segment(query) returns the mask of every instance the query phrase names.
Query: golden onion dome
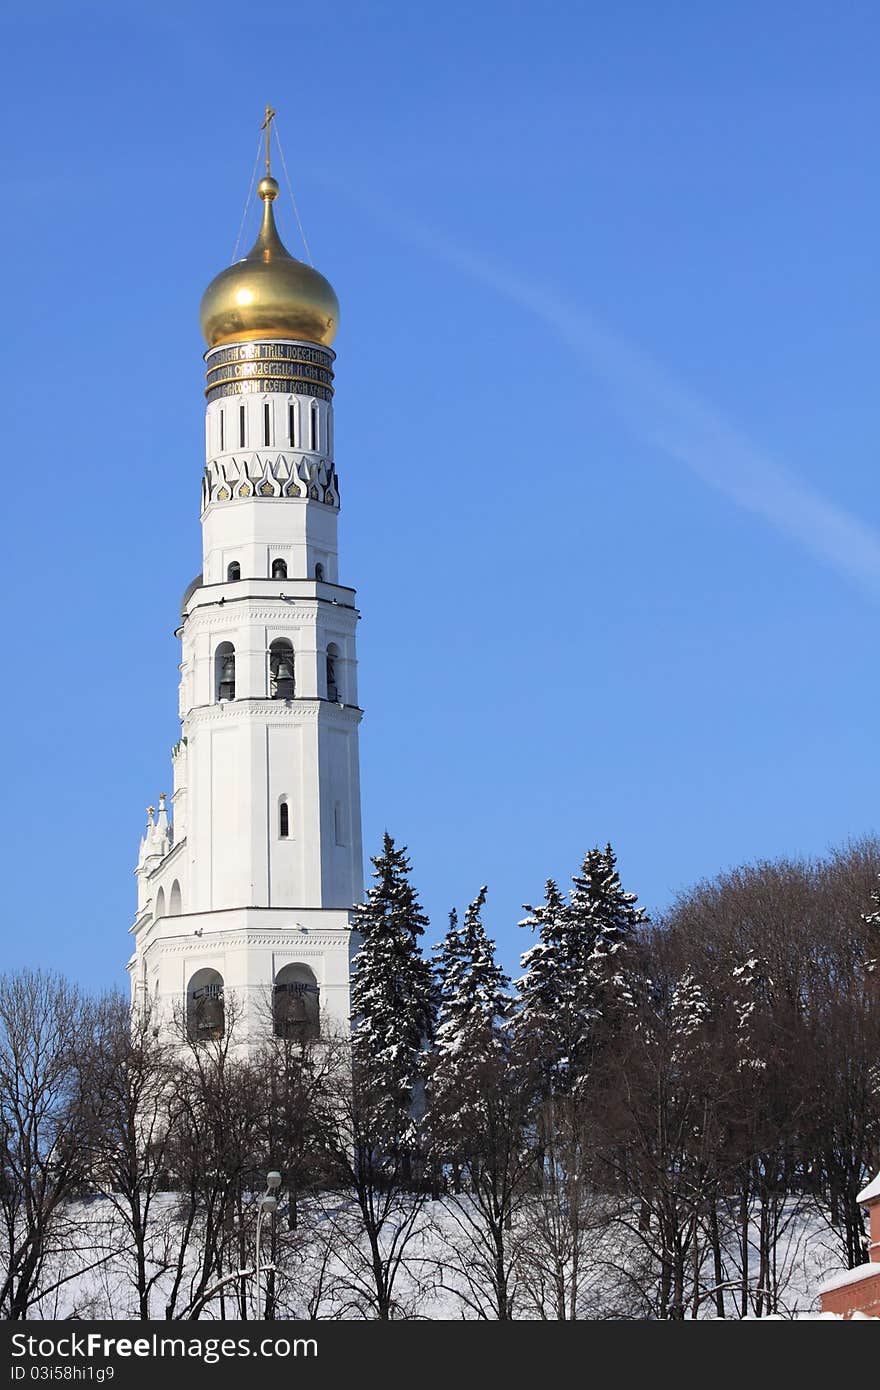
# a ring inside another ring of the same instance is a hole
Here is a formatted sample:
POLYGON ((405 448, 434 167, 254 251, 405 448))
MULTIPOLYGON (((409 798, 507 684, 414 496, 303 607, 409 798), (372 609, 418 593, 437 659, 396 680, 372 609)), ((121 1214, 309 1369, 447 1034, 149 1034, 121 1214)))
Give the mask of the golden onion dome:
POLYGON ((258 191, 263 203, 262 225, 255 244, 245 258, 224 269, 212 281, 204 293, 200 308, 201 329, 209 348, 260 338, 304 340, 326 346, 332 343, 339 321, 339 304, 333 288, 319 272, 290 255, 281 241, 276 228, 272 205, 278 193, 278 182, 268 174, 260 180, 258 191))

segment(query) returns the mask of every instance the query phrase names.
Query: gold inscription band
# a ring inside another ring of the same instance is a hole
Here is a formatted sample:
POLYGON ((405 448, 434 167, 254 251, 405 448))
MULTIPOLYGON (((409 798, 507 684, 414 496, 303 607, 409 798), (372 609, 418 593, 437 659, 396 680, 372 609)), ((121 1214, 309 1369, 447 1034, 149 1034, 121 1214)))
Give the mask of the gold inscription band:
POLYGON ((260 377, 243 380, 224 380, 211 384, 206 388, 205 395, 209 402, 222 397, 245 394, 278 393, 292 394, 310 397, 330 402, 334 392, 325 385, 299 377, 273 378, 260 377))
POLYGON ((269 341, 237 344, 216 349, 206 354, 207 384, 205 394, 209 401, 231 395, 272 392, 312 396, 327 401, 332 400, 334 375, 332 367, 336 355, 331 351, 308 344, 269 341))
POLYGON ((328 349, 322 349, 307 345, 272 341, 261 343, 246 343, 216 349, 205 354, 205 358, 209 371, 212 367, 231 362, 240 362, 264 360, 283 360, 309 363, 330 370, 336 355, 328 349))

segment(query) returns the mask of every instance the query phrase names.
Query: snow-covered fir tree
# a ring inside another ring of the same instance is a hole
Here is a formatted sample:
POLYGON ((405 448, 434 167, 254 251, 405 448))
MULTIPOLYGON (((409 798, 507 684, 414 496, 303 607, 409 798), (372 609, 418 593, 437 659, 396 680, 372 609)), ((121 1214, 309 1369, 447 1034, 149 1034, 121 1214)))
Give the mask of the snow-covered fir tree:
POLYGON ((514 1022, 519 1033, 528 1040, 532 1050, 546 1053, 550 1040, 559 1026, 566 987, 566 965, 569 955, 567 904, 563 895, 554 880, 547 880, 544 902, 536 906, 525 905, 529 915, 519 925, 537 933, 537 941, 521 957, 520 964, 524 974, 516 981, 519 1009, 514 1022))
POLYGON ((429 1102, 438 1150, 460 1159, 478 1134, 486 1132, 486 1103, 507 1078, 506 1066, 510 1039, 502 1024, 510 1009, 509 978, 495 961, 495 945, 486 933, 480 916, 487 890, 484 886, 467 909, 462 926, 453 910, 445 938, 435 950, 435 966, 438 982, 439 1009, 435 1051, 430 1066, 429 1102))
POLYGON ((436 1047, 428 1069, 426 1117, 437 1184, 442 1177, 449 1186, 454 1226, 458 1235, 453 1261, 471 1289, 490 1288, 496 1317, 511 1316, 511 1230, 514 1209, 532 1175, 533 1151, 529 1122, 532 1087, 528 1068, 521 1064, 514 1032, 504 1024, 512 1005, 507 975, 496 962, 494 942, 488 937, 480 916, 487 892, 484 886, 467 909, 462 926, 452 912, 449 929, 435 956, 440 998, 436 1047))
POLYGON ((418 941, 429 923, 410 880, 411 866, 405 847, 399 849, 386 831, 381 854, 372 859, 374 880, 363 903, 354 910, 353 925, 363 939, 353 961, 352 991, 352 1051, 361 1097, 367 1097, 377 1141, 392 1144, 409 1141, 413 1135, 413 1102, 420 1075, 425 1047, 433 1035, 436 994, 430 963, 423 957, 418 941))
POLYGON ((573 876, 568 902, 552 880, 546 884, 544 903, 537 907, 527 905, 528 916, 520 925, 538 931, 538 942, 520 958, 524 973, 517 983, 520 1005, 517 1027, 539 1061, 552 1090, 569 1091, 583 1078, 603 1034, 632 1000, 633 983, 627 965, 628 950, 638 926, 648 918, 636 905, 637 897, 622 887, 612 846, 588 850, 579 872, 573 876))
POLYGON ((502 1035, 502 1022, 510 1007, 509 978, 495 961, 495 944, 486 934, 481 915, 487 892, 485 885, 466 910, 464 922, 460 927, 456 912, 451 912, 449 929, 443 941, 434 951, 439 990, 439 1009, 436 1043, 439 1056, 452 1059, 466 1054, 472 1055, 497 1043, 502 1035))

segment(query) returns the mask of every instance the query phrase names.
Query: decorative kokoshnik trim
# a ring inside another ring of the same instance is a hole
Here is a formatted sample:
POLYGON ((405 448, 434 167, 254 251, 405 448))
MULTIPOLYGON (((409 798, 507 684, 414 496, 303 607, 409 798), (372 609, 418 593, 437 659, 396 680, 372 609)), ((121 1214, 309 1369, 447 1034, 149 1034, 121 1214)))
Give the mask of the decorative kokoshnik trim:
POLYGON ((255 454, 245 458, 226 458, 211 460, 206 467, 202 485, 202 510, 210 503, 250 498, 289 498, 319 502, 337 509, 340 503, 338 482, 333 461, 280 453, 275 457, 255 454))

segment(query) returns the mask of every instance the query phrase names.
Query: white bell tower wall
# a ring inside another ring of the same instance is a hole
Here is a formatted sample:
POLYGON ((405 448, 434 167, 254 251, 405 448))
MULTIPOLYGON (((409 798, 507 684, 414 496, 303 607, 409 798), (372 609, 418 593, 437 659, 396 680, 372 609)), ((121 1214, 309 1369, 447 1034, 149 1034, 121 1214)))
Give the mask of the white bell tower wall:
POLYGON ((363 896, 359 768, 355 592, 339 583, 337 536, 339 490, 333 458, 333 351, 310 342, 276 338, 223 346, 207 352, 206 466, 202 486, 203 570, 188 588, 182 604, 179 703, 182 736, 173 751, 172 823, 150 821, 138 862, 139 905, 131 970, 135 996, 168 1011, 187 996, 187 980, 216 978, 247 1001, 254 1025, 257 995, 271 994, 276 971, 284 966, 306 964, 337 1029, 348 1025, 349 911, 363 896))

